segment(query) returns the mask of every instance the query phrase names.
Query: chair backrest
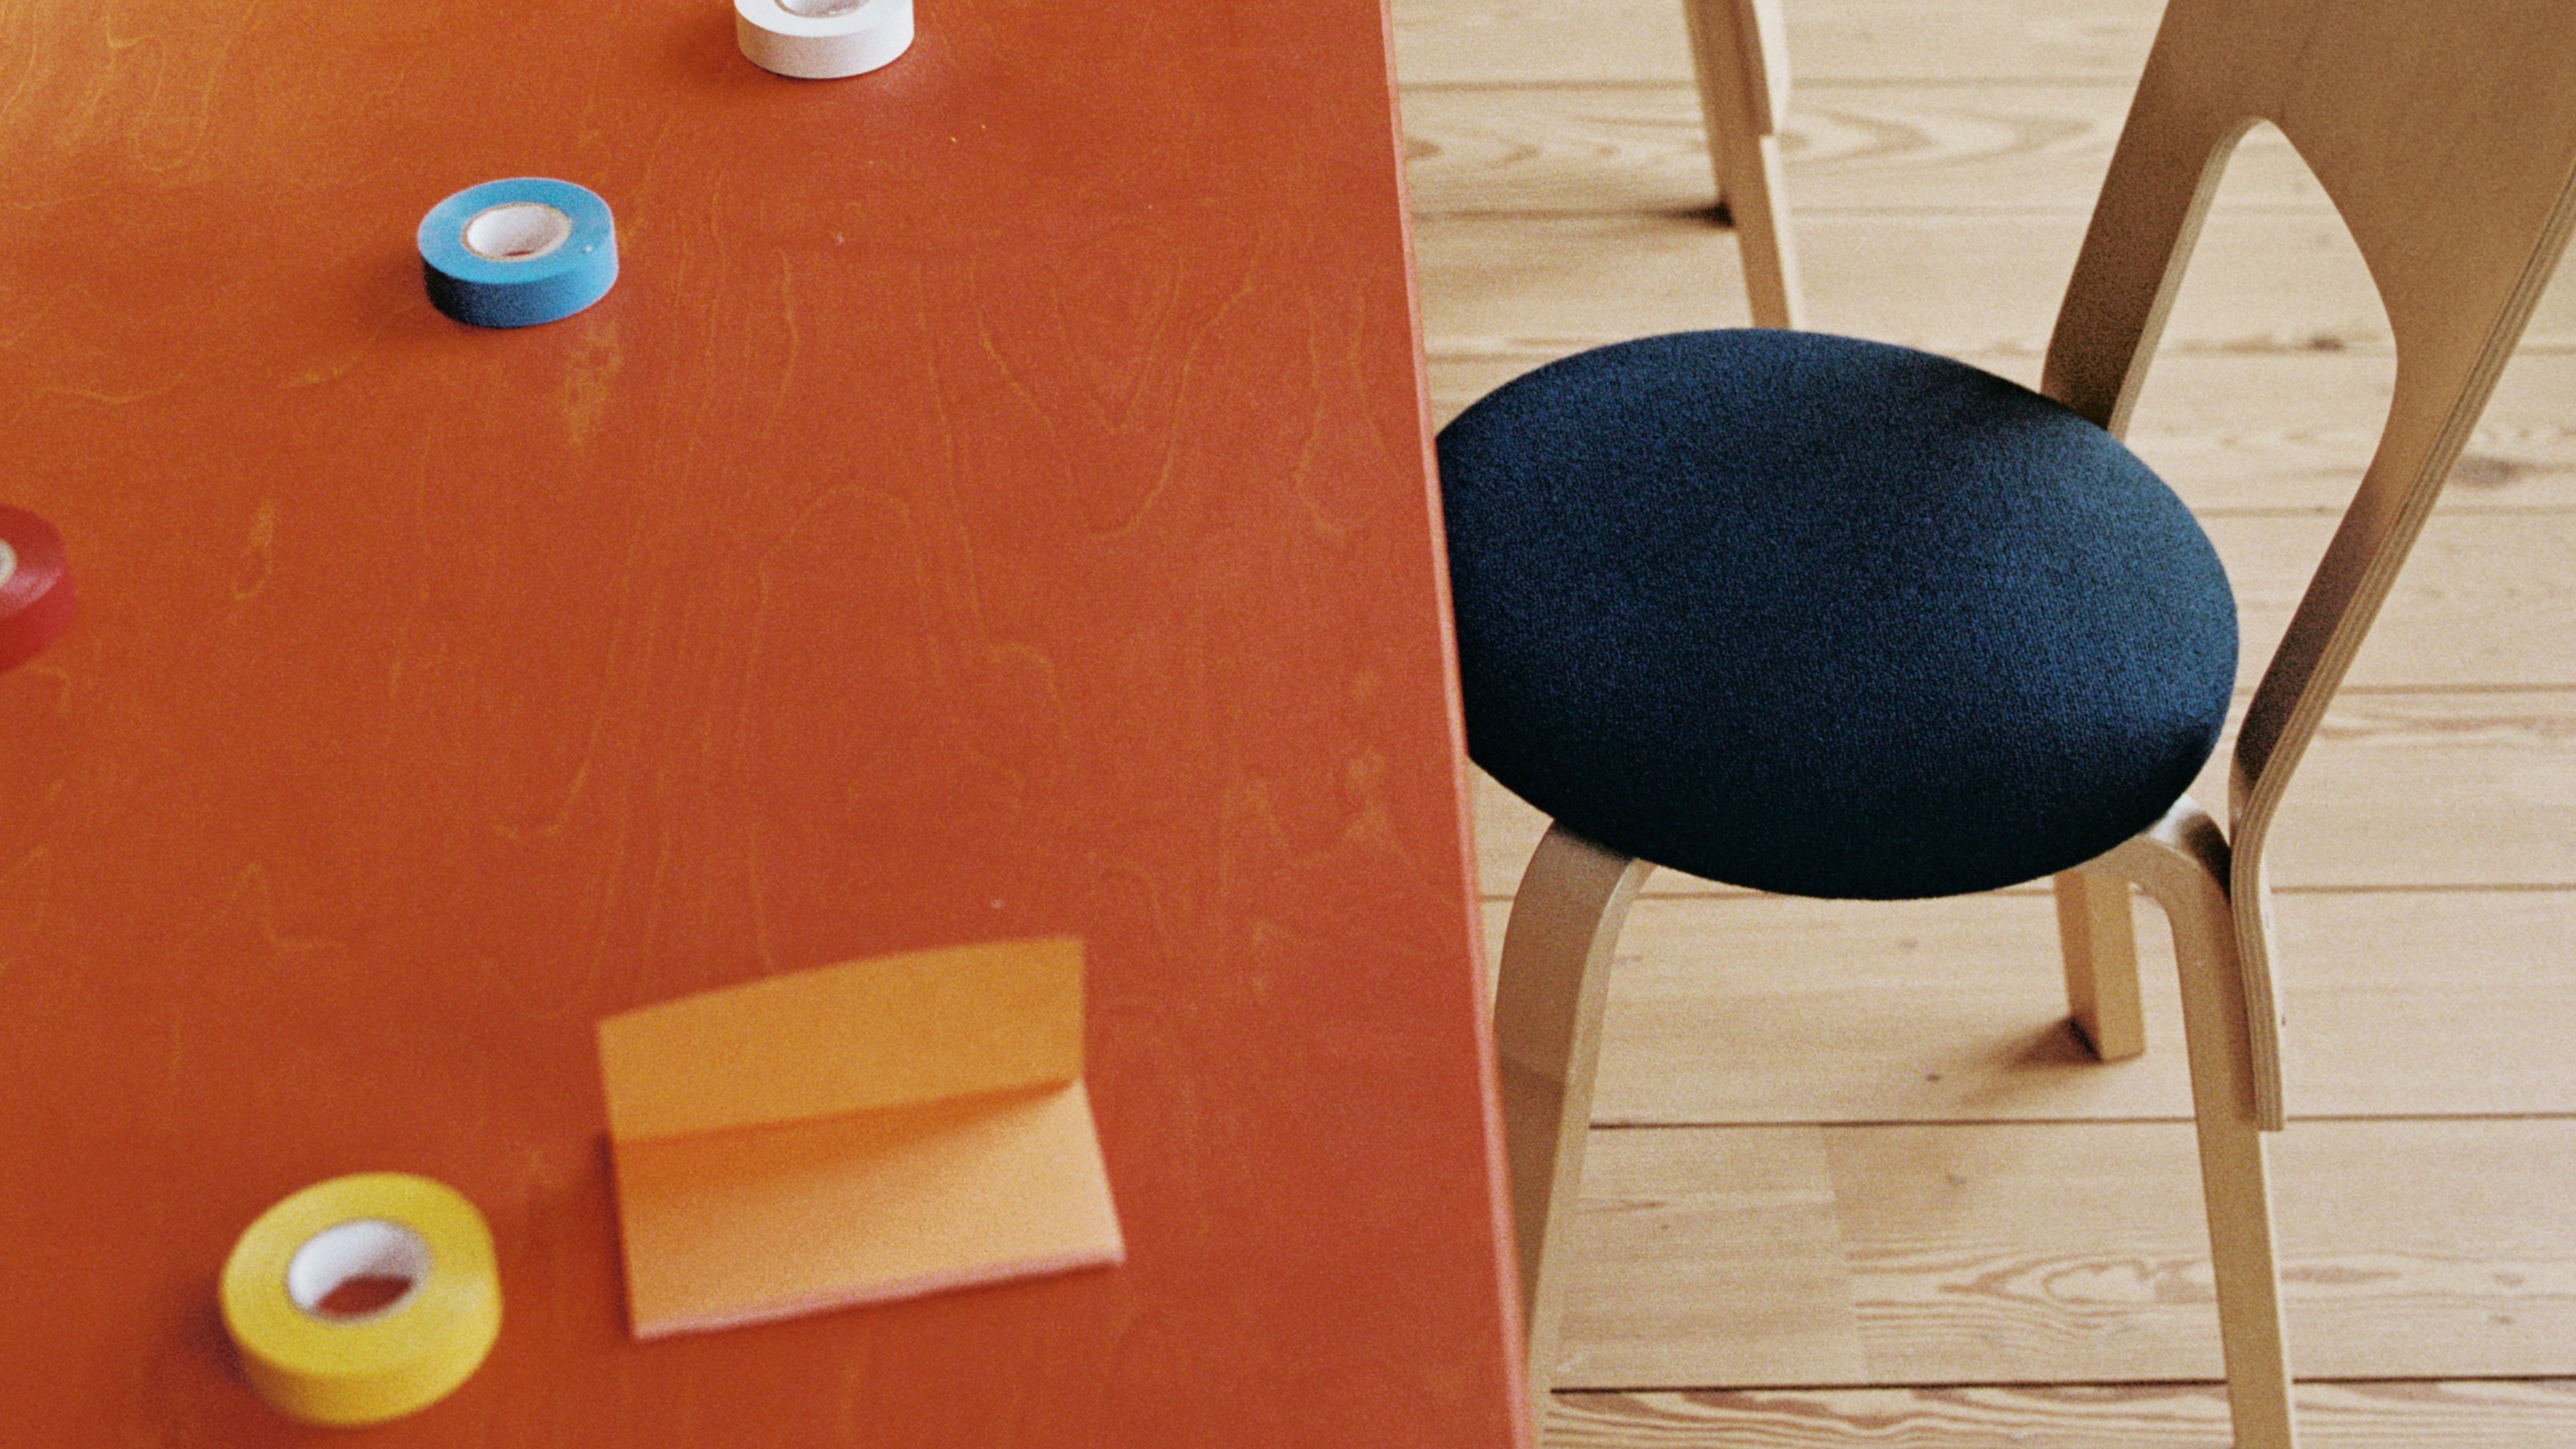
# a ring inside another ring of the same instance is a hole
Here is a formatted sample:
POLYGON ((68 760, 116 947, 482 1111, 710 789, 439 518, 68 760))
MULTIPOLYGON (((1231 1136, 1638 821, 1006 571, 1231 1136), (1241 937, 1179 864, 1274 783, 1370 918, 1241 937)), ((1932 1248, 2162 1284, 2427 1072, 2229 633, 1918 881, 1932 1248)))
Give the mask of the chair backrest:
POLYGON ((2122 431, 2227 155, 2256 121, 2271 121, 2286 135, 2338 208, 2369 269, 2395 334, 2395 397, 2377 452, 2268 669, 2238 736, 2231 790, 2239 885, 2258 885, 2263 840, 2282 793, 2576 226, 2576 0, 2171 0, 2107 178, 2048 352, 2043 390, 2116 433, 2122 431))

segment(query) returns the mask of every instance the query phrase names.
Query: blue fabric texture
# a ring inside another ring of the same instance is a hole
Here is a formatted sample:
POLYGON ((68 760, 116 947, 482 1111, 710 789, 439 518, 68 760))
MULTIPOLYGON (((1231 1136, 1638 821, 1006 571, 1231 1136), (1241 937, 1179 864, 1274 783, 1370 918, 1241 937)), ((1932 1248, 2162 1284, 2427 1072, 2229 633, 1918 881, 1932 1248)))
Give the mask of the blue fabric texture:
POLYGON ((2224 723, 2237 664, 2237 615, 2221 562, 2179 498, 2117 440, 2063 407, 1980 369, 1910 349, 1798 331, 1733 330, 1654 337, 1574 355, 1501 387, 1442 430, 1439 445, 1470 755, 1503 784, 1575 832, 1622 852, 1720 882, 1804 896, 1893 899, 1969 893, 2041 878, 2106 851, 2160 818, 2210 756, 2224 723))

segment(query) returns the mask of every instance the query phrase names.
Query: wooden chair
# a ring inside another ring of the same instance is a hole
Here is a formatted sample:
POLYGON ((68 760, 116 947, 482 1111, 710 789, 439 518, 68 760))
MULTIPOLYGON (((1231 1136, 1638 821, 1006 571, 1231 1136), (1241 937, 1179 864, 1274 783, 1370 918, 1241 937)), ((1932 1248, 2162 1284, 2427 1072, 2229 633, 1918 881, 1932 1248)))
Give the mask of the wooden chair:
POLYGON ((1789 73, 1781 0, 1681 0, 1689 30, 1708 146, 1720 201, 1727 207, 1740 244, 1746 285, 1755 326, 1777 328, 1802 327, 1804 311, 1793 239, 1785 212, 1777 131, 1789 97, 1789 73))
POLYGON ((2285 1120, 2264 849, 2287 785, 2576 224, 2576 5, 2547 0, 2171 0, 2097 207, 2045 362, 2044 399, 1925 354, 1803 333, 1703 332, 1596 349, 1519 379, 1460 416, 1440 437, 1471 754, 1555 819, 1525 873, 1502 947, 1497 1022, 1533 1396, 1546 1405, 1613 944, 1651 861, 1758 888, 1827 896, 1935 895, 2054 875, 2074 1021, 2105 1060, 2143 1050, 2129 886, 2159 902, 2174 932, 2231 1409, 2239 1445, 2276 1449, 2294 1442, 2263 1136, 2285 1120), (2283 130, 2339 208, 2382 295, 2398 352, 2395 396, 2378 451, 2252 700, 2234 750, 2232 836, 2181 791, 2214 744, 2234 677, 2234 606, 2195 526, 2118 443, 2225 159, 2257 119, 2283 130), (2090 819, 2052 786, 2116 795, 2090 819), (2108 721, 2089 725, 2065 701, 2098 695, 2108 721), (1992 592, 2033 620, 1981 612, 1992 592), (1967 742, 1955 765, 1927 757, 1967 742))

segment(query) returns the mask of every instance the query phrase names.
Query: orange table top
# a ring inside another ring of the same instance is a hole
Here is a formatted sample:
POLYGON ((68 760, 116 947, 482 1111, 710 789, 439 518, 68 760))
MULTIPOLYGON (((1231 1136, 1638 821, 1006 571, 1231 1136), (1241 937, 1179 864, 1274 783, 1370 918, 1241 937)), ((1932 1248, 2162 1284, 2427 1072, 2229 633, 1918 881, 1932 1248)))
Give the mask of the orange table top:
POLYGON ((1383 15, 1377 2, 922 0, 920 42, 890 70, 845 82, 787 82, 742 61, 723 0, 56 0, 0 21, 0 494, 62 528, 83 603, 70 635, 0 687, 0 1440, 38 1445, 307 1443, 239 1383, 214 1312, 214 1275, 237 1232, 288 1191, 358 1169, 419 1171, 462 1189, 494 1225, 507 1306, 495 1355, 452 1399, 363 1438, 389 1444, 1506 1445, 1520 1435, 1459 754, 1383 15), (592 1025, 639 1002, 869 953, 1053 933, 1089 943, 1089 1083, 1130 1252, 1126 1267, 644 1346, 624 1326, 592 1025), (598 307, 553 326, 480 332, 425 301, 412 231, 447 192, 512 174, 579 181, 616 208, 624 276, 598 307))

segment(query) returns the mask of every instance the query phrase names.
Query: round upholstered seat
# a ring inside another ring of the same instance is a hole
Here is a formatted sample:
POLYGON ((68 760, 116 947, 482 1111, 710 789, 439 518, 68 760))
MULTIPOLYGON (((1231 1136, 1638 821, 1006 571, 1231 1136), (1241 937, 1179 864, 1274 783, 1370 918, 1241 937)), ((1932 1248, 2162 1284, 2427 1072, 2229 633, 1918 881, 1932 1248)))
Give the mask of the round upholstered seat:
POLYGON ((1575 832, 1622 852, 1718 881, 1795 895, 1894 899, 1973 892, 2035 879, 2086 861, 2150 825, 2187 789, 2222 729, 2238 660, 2234 603, 2217 554, 2174 493, 2109 434, 2023 387, 1930 353, 1811 333, 1742 330, 1660 336, 1575 355, 1503 386, 1455 420, 1438 439, 1471 756, 1500 782, 1575 832))

